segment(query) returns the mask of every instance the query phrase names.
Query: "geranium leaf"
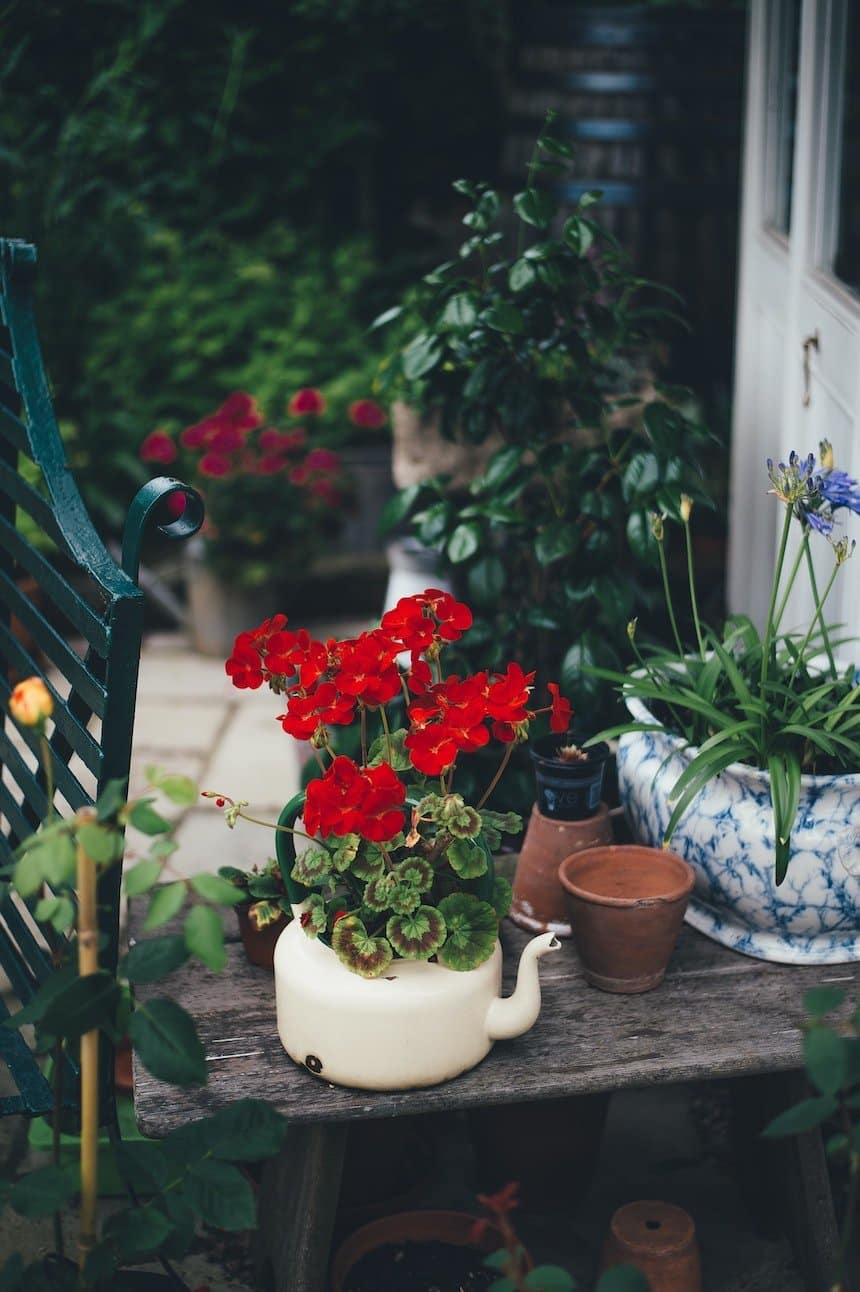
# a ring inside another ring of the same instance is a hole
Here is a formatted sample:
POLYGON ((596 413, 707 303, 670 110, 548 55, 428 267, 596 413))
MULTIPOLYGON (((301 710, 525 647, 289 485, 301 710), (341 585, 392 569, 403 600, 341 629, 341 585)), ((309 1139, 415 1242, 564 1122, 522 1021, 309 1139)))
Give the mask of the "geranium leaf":
POLYGON ((419 893, 424 893, 430 890, 434 881, 435 875, 432 865, 424 858, 417 856, 407 858, 396 866, 394 872, 400 882, 410 885, 419 893))
POLYGON ((371 879, 365 889, 363 901, 368 910, 380 912, 390 909, 392 896, 396 885, 396 881, 392 873, 383 873, 371 879))
POLYGON ((327 850, 320 848, 311 848, 298 855, 291 872, 292 878, 306 887, 313 887, 332 872, 333 864, 331 855, 327 850))
POLYGON ((416 910, 420 903, 420 895, 417 889, 408 884, 395 881, 391 891, 389 906, 397 915, 407 915, 416 910))
POLYGON ((301 925, 307 937, 312 938, 325 931, 327 924, 327 916, 325 903, 320 894, 313 893, 308 897, 306 909, 301 918, 301 925))
POLYGON ((488 866, 487 856, 483 848, 467 839, 455 838, 449 846, 447 852, 447 857, 452 869, 463 879, 474 879, 486 873, 488 866))
POLYGON ((339 959, 350 969, 364 978, 375 978, 381 976, 390 965, 392 958, 392 949, 390 943, 384 938, 371 936, 363 922, 357 916, 346 916, 336 922, 332 935, 332 946, 339 959))
POLYGON ((512 887, 509 881, 503 876, 495 875, 493 881, 492 904, 499 920, 505 918, 509 912, 512 900, 512 887))
POLYGON ((492 955, 498 933, 498 919, 492 906, 469 893, 452 893, 438 904, 447 929, 447 937, 439 952, 439 961, 448 968, 459 971, 467 971, 477 967, 492 955))
POLYGON ((386 928, 387 937, 397 953, 402 957, 408 959, 426 960, 438 951, 445 939, 446 929, 444 919, 439 910, 429 905, 420 905, 412 913, 392 916, 388 921, 386 928))

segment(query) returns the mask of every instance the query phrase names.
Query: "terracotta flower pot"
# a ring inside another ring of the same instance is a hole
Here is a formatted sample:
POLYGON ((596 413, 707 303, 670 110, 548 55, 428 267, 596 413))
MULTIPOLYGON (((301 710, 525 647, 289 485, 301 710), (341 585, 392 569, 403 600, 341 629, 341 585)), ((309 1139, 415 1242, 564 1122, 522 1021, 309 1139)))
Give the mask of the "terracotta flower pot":
POLYGON ((603 1251, 602 1270, 621 1264, 632 1265, 644 1274, 653 1292, 702 1292, 700 1257, 693 1220, 682 1208, 659 1201, 638 1201, 623 1206, 613 1215, 603 1251))
POLYGON ((253 964, 273 972, 274 966, 274 950, 278 939, 288 922, 287 916, 283 914, 275 921, 262 929, 257 929, 250 920, 248 903, 235 907, 241 939, 247 959, 253 964))
POLYGON ((346 1287, 349 1274, 363 1257, 382 1247, 413 1243, 433 1243, 462 1248, 471 1248, 485 1255, 497 1250, 503 1245, 501 1235, 492 1224, 487 1224, 478 1236, 474 1233, 477 1217, 464 1213, 436 1210, 409 1212, 388 1216, 364 1226, 353 1233, 341 1244, 333 1259, 331 1273, 331 1292, 342 1292, 346 1287))
POLYGON ((558 821, 545 816, 535 803, 519 856, 513 884, 513 898, 509 918, 521 927, 534 932, 550 931, 561 937, 571 937, 571 931, 565 894, 559 880, 558 867, 565 858, 578 851, 612 843, 613 836, 611 821, 605 802, 593 816, 577 821, 558 821))
POLYGON ((557 750, 574 737, 551 734, 535 741, 528 750, 535 767, 537 789, 537 804, 543 814, 553 819, 568 821, 581 820, 592 816, 599 810, 606 766, 612 752, 604 741, 585 751, 587 758, 567 760, 558 756, 557 750))
POLYGON ((693 870, 682 858, 666 850, 629 845, 593 848, 568 857, 559 867, 559 877, 567 895, 574 940, 587 982, 603 990, 620 993, 639 993, 655 988, 662 981, 679 933, 687 903, 695 881, 693 870))

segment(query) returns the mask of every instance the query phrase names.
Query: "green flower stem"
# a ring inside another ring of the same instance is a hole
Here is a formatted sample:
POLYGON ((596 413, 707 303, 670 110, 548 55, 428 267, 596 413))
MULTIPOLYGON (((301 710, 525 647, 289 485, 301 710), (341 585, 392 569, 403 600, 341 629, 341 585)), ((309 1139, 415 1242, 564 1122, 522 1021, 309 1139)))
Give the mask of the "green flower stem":
POLYGON ((386 741, 386 746, 389 764, 392 764, 393 754, 391 739, 391 734, 387 716, 385 706, 381 705, 379 710, 386 741))
MULTIPOLYGON (((629 639, 631 647, 638 663, 657 689, 663 689, 665 682, 652 668, 639 649, 635 641, 635 637, 631 635, 629 639)), ((686 726, 683 719, 671 703, 666 699, 666 705, 674 721, 676 729, 679 733, 683 733, 688 740, 693 740, 693 732, 692 725, 686 726)))
POLYGON ((766 621, 765 636, 762 648, 762 657, 760 679, 760 697, 763 707, 760 724, 761 748, 765 748, 765 692, 774 633, 774 614, 782 575, 792 518, 792 508, 787 506, 778 555, 774 573, 770 602, 766 621))
POLYGON ((824 591, 823 597, 819 600, 816 588, 816 610, 813 616, 794 663, 788 684, 788 689, 791 689, 799 667, 812 636, 816 623, 820 620, 822 629, 828 648, 828 655, 832 672, 835 677, 835 664, 826 634, 823 617, 823 610, 839 569, 839 562, 836 562, 824 591))
POLYGON ((304 838, 313 843, 319 842, 306 833, 298 830, 275 823, 265 821, 249 815, 240 810, 237 814, 238 818, 264 827, 287 833, 299 838, 304 838))
POLYGON ((817 614, 813 619, 813 626, 816 618, 820 618, 820 622, 823 641, 829 664, 831 677, 836 678, 836 667, 828 632, 823 616, 823 607, 839 567, 839 561, 835 566, 823 598, 819 598, 817 582, 812 555, 809 547, 807 534, 806 554, 810 584, 817 607, 817 614))
POLYGON ((701 659, 705 662, 705 652, 698 607, 695 583, 691 531, 689 517, 684 522, 688 577, 690 599, 695 630, 701 659))
POLYGON ((507 746, 498 768, 493 778, 476 805, 476 810, 480 810, 485 804, 500 780, 511 758, 516 741, 511 741, 507 746))
POLYGON ((47 811, 46 818, 49 823, 54 816, 54 793, 53 766, 51 748, 43 728, 40 737, 40 751, 45 777, 47 804, 47 811))
POLYGON ((774 620, 774 633, 778 631, 783 616, 801 564, 804 556, 804 552, 809 550, 809 530, 805 529, 803 540, 797 551, 781 601, 774 620))
POLYGON ((360 725, 362 758, 362 765, 366 766, 368 757, 367 734, 367 711, 365 706, 361 703, 360 708, 360 725))
POLYGON ((325 774, 326 769, 320 750, 315 746, 311 746, 313 755, 322 773, 325 774))
POLYGON ((668 570, 664 546, 664 539, 657 539, 658 555, 660 564, 665 601, 679 658, 684 659, 684 651, 681 641, 671 595, 668 574, 668 570))

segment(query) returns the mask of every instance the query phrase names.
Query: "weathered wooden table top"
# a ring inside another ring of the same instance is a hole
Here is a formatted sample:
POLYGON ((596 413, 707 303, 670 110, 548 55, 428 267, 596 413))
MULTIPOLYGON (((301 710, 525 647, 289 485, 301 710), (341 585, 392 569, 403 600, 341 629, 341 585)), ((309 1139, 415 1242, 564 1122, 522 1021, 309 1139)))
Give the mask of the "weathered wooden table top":
MULTIPOLYGON (((204 1089, 180 1089, 158 1082, 136 1063, 134 1088, 137 1117, 142 1133, 156 1137, 242 1097, 266 1098, 295 1123, 378 1118, 676 1082, 698 1078, 731 1077, 799 1068, 802 1049, 802 995, 807 988, 824 983, 844 986, 852 997, 860 976, 860 965, 798 968, 765 964, 721 947, 685 926, 663 985, 651 992, 634 996, 610 995, 585 984, 572 943, 541 961, 542 1010, 537 1024, 520 1039, 498 1042, 481 1065, 454 1080, 430 1088, 398 1092, 369 1092, 328 1085, 291 1061, 281 1047, 276 1028, 272 975, 247 963, 229 912, 228 964, 222 974, 211 973, 196 962, 185 966, 164 983, 138 989, 139 1000, 170 993, 194 1016, 207 1054, 210 1081, 204 1089)), ((520 951, 529 936, 504 921, 505 991, 511 991, 520 951)), ((130 934, 143 914, 137 902, 132 907, 130 934)))

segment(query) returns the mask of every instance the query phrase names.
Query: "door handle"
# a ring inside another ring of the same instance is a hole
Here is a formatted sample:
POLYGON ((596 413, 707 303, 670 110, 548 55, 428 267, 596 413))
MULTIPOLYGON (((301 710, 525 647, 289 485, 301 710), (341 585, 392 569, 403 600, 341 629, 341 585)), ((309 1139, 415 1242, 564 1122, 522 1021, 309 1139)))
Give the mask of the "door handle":
POLYGON ((802 405, 807 408, 811 402, 810 382, 811 372, 811 352, 814 348, 817 353, 820 349, 820 341, 818 329, 808 336, 802 341, 803 359, 803 384, 802 405))

